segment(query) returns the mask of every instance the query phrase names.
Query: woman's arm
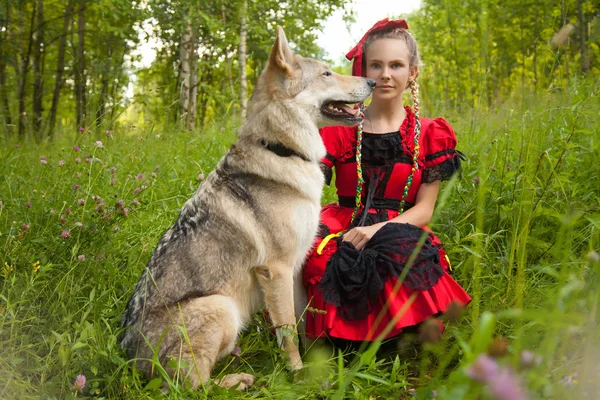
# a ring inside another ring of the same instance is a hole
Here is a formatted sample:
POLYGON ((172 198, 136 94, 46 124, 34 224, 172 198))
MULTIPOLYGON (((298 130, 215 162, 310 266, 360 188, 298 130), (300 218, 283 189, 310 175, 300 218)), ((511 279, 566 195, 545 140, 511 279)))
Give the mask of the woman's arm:
POLYGON ((379 229, 389 222, 400 223, 408 223, 416 226, 420 228, 428 224, 431 220, 439 191, 441 181, 437 181, 430 183, 425 183, 421 184, 417 193, 415 205, 410 209, 390 220, 369 226, 361 227, 357 227, 352 229, 343 235, 343 240, 351 242, 357 249, 361 249, 379 229))

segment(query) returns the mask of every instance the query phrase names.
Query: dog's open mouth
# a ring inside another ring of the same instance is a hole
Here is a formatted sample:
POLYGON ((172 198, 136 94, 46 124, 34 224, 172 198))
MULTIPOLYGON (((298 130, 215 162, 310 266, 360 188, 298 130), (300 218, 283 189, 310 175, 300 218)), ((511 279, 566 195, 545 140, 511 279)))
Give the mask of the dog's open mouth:
POLYGON ((321 108, 322 114, 331 119, 337 120, 356 121, 360 121, 360 110, 357 108, 353 108, 354 103, 349 103, 338 101, 332 101, 324 104, 321 108))

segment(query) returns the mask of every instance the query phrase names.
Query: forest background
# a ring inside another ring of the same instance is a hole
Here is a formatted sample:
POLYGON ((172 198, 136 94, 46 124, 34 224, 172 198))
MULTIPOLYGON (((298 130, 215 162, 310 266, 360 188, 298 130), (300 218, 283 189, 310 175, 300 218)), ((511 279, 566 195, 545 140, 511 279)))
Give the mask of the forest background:
MULTIPOLYGON (((0 398, 153 398, 167 381, 173 397, 204 397, 207 392, 192 393, 162 374, 149 381, 133 372, 117 346, 121 313, 136 281, 160 235, 176 217, 178 210, 230 145, 245 114, 249 96, 267 58, 277 24, 282 26, 297 53, 323 59, 324 51, 315 44, 325 18, 343 9, 349 24, 355 17, 346 1, 207 0, 3 0, 0 9, 0 213, 0 398), (151 32, 160 46, 152 65, 134 70, 141 30, 151 32), (87 376, 85 387, 77 387, 77 375, 87 376)), ((592 0, 425 1, 408 18, 425 63, 419 76, 424 116, 445 116, 456 129, 461 149, 468 155, 462 179, 445 184, 433 222, 452 259, 456 278, 475 298, 462 319, 449 326, 443 340, 427 344, 415 359, 366 352, 356 358, 335 353, 315 355, 312 381, 295 386, 280 359, 267 325, 259 317, 240 341, 241 352, 223 361, 216 375, 246 370, 259 376, 257 387, 244 396, 284 398, 410 396, 451 398, 502 397, 497 387, 510 387, 531 398, 583 398, 596 392, 600 380, 599 309, 600 145, 600 5, 592 0), (483 378, 475 373, 486 352, 498 374, 483 378), (525 367, 523 359, 530 356, 536 361, 525 367)), ((339 72, 350 73, 349 62, 328 60, 339 72)), ((323 202, 335 200, 334 190, 327 187, 323 202)))

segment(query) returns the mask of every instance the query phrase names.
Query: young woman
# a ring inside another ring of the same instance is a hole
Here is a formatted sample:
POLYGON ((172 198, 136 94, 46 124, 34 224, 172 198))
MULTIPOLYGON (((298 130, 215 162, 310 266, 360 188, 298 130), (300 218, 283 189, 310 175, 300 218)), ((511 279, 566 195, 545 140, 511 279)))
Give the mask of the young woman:
POLYGON ((353 75, 368 77, 377 81, 371 103, 364 113, 364 122, 355 128, 337 127, 325 128, 320 131, 328 153, 323 160, 325 174, 329 184, 335 167, 338 202, 324 206, 321 213, 321 228, 315 244, 305 263, 303 282, 307 289, 309 308, 305 315, 307 338, 328 337, 359 341, 375 340, 380 335, 387 338, 397 335, 405 328, 415 326, 430 317, 445 311, 453 301, 466 305, 471 298, 448 274, 449 262, 439 240, 426 226, 432 217, 441 181, 450 178, 460 167, 460 154, 455 150, 456 138, 450 124, 442 118, 431 119, 419 118, 417 77, 420 63, 417 45, 405 21, 385 19, 374 25, 346 57, 353 62, 353 75), (403 106, 403 94, 407 88, 411 91, 414 107, 403 106))

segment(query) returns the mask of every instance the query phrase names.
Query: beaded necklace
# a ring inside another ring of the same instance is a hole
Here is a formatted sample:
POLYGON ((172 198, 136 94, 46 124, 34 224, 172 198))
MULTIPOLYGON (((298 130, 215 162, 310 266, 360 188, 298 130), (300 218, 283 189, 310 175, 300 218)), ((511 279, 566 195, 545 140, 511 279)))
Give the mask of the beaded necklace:
MULTIPOLYGON (((418 160, 420 151, 419 141, 421 126, 419 116, 419 109, 418 96, 415 95, 413 99, 414 103, 414 112, 416 121, 414 131, 414 140, 413 163, 410 174, 407 179, 403 192, 402 198, 400 202, 398 213, 402 214, 410 188, 412 184, 415 172, 419 169, 418 160)), ((361 205, 364 180, 362 172, 361 157, 362 142, 363 136, 364 107, 362 104, 360 110, 360 115, 362 119, 357 129, 356 157, 357 171, 357 185, 355 201, 355 207, 353 211, 351 220, 353 223, 361 205)))

